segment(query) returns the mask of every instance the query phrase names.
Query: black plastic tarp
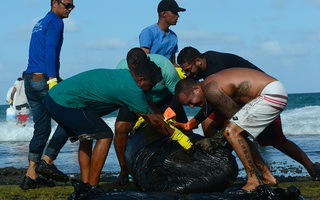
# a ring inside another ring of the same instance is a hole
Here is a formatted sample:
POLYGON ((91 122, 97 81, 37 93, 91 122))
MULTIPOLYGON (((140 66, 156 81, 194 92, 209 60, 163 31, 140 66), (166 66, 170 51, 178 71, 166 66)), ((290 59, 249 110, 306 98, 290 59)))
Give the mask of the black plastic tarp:
MULTIPOLYGON (((198 146, 194 145, 194 149, 190 152, 185 151, 176 141, 173 141, 168 137, 161 134, 151 125, 147 125, 132 132, 131 132, 126 146, 125 157, 127 167, 137 187, 142 191, 163 192, 171 192, 183 194, 196 193, 222 192, 232 184, 236 180, 238 173, 238 167, 235 158, 231 153, 229 149, 223 147, 218 149, 211 155, 201 150, 198 146)), ((191 138, 193 143, 204 138, 200 135, 189 132, 183 132, 191 138)))

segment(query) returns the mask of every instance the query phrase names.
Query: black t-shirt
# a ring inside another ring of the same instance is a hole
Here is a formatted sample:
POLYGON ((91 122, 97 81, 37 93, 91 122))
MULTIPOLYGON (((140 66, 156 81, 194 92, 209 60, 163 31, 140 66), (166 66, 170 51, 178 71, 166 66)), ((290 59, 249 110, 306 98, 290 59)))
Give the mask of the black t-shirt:
MULTIPOLYGON (((228 68, 248 68, 257 70, 263 72, 263 70, 262 70, 247 60, 241 57, 234 54, 218 52, 214 51, 208 51, 203 54, 206 56, 206 70, 204 71, 199 70, 198 74, 197 75, 197 79, 204 79, 213 74, 228 68)), ((208 117, 204 113, 210 114, 212 112, 204 112, 203 107, 197 114, 194 118, 195 118, 198 123, 200 123, 208 117)), ((213 111, 213 108, 210 108, 210 111, 213 111)))
POLYGON ((234 54, 218 52, 214 51, 208 51, 203 54, 206 56, 206 70, 202 72, 199 68, 199 73, 197 77, 199 79, 204 79, 209 76, 225 69, 238 67, 241 68, 248 68, 258 70, 263 72, 262 70, 247 60, 241 57, 234 54))

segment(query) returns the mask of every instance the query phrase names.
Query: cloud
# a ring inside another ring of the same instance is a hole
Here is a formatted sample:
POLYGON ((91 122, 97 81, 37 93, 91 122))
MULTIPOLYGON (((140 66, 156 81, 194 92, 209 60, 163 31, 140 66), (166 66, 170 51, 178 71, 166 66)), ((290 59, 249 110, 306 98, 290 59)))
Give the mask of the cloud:
POLYGON ((0 72, 4 72, 5 71, 5 67, 3 63, 0 63, 0 72))
MULTIPOLYGON (((24 3, 29 7, 32 8, 38 7, 39 8, 40 6, 40 9, 43 4, 40 0, 29 0, 24 3)), ((48 4, 49 6, 49 3, 48 4)))
POLYGON ((36 22, 36 20, 34 23, 30 24, 23 25, 11 31, 7 34, 7 39, 12 40, 29 40, 31 35, 31 32, 33 27, 36 22))
POLYGON ((90 41, 85 44, 86 48, 93 50, 107 50, 122 49, 126 47, 126 42, 124 41, 120 38, 102 38, 102 39, 90 41))
MULTIPOLYGON (((16 28, 7 34, 7 38, 10 40, 30 40, 32 30, 34 26, 42 17, 41 17, 31 20, 33 21, 29 23, 16 28)), ((69 19, 64 19, 64 26, 65 32, 75 32, 79 30, 80 30, 80 28, 77 24, 75 20, 71 19, 67 18, 69 19)))
POLYGON ((320 8, 320 0, 302 0, 302 2, 306 2, 304 1, 311 3, 312 5, 317 7, 320 8))
POLYGON ((68 19, 64 19, 64 31, 67 32, 76 32, 80 30, 80 28, 77 23, 76 21, 71 18, 66 18, 68 19))
POLYGON ((275 40, 270 40, 268 41, 262 42, 260 46, 262 50, 263 50, 271 54, 282 54, 283 51, 281 46, 279 42, 275 40))
POLYGON ((232 33, 216 33, 207 31, 199 30, 177 30, 176 32, 179 37, 179 41, 188 42, 193 42, 211 44, 238 44, 242 43, 242 39, 237 35, 232 33))
POLYGON ((318 33, 314 33, 310 35, 311 40, 315 42, 320 42, 320 33, 316 32, 318 33))
POLYGON ((285 45, 281 44, 279 41, 275 40, 267 40, 269 41, 265 41, 260 44, 260 48, 266 53, 271 55, 280 56, 303 56, 308 54, 309 52, 307 47, 303 44, 299 42, 290 42, 289 44, 285 45))

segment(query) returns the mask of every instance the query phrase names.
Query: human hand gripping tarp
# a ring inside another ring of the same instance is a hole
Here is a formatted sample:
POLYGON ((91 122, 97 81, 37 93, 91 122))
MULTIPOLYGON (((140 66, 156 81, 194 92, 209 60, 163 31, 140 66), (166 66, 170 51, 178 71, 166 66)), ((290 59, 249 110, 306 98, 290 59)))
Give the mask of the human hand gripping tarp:
POLYGON ((166 121, 173 130, 174 128, 174 132, 170 137, 171 139, 176 141, 186 150, 188 150, 192 148, 193 144, 190 140, 191 139, 187 136, 181 131, 175 127, 171 124, 172 122, 172 120, 168 120, 166 121))
MULTIPOLYGON (((193 145, 193 143, 191 142, 189 137, 185 135, 185 134, 175 127, 173 125, 176 121, 173 119, 176 115, 174 111, 169 107, 168 107, 164 113, 163 115, 164 117, 164 122, 166 122, 174 131, 172 135, 169 137, 173 140, 177 141, 185 150, 189 150, 193 145)), ((142 117, 139 117, 139 118, 134 127, 134 130, 141 126, 145 121, 146 120, 142 117)))
POLYGON ((215 151, 217 149, 223 145, 226 141, 226 139, 223 134, 223 131, 218 131, 214 136, 207 138, 202 139, 202 140, 196 142, 195 145, 199 145, 201 148, 201 149, 210 154, 213 154, 215 151))
POLYGON ((198 124, 196 120, 194 119, 196 118, 192 118, 191 120, 185 123, 176 122, 172 124, 175 126, 175 127, 186 130, 190 130, 198 127, 198 124))

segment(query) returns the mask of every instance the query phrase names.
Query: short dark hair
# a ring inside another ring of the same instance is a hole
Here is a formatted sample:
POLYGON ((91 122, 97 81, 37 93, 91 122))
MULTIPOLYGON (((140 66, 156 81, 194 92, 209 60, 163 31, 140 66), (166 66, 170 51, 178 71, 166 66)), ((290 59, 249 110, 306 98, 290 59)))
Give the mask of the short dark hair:
POLYGON ((191 64, 197 57, 202 58, 203 56, 197 49, 190 46, 182 49, 179 53, 177 57, 177 61, 180 66, 186 62, 189 64, 191 64))
POLYGON ((144 77, 146 81, 152 81, 156 83, 159 82, 163 79, 162 75, 161 68, 159 67, 153 62, 147 59, 145 62, 142 62, 138 64, 137 65, 135 68, 131 69, 137 76, 144 77))
POLYGON ((187 78, 181 80, 176 84, 175 89, 175 95, 177 99, 179 99, 178 97, 180 93, 183 93, 187 95, 188 96, 192 93, 193 89, 193 86, 195 86, 199 84, 199 81, 195 79, 187 77, 187 78))
POLYGON ((138 48, 140 47, 135 47, 131 49, 127 54, 127 56, 126 58, 130 71, 132 67, 132 65, 136 65, 140 63, 145 62, 149 59, 148 58, 146 54, 143 50, 144 49, 138 48))

